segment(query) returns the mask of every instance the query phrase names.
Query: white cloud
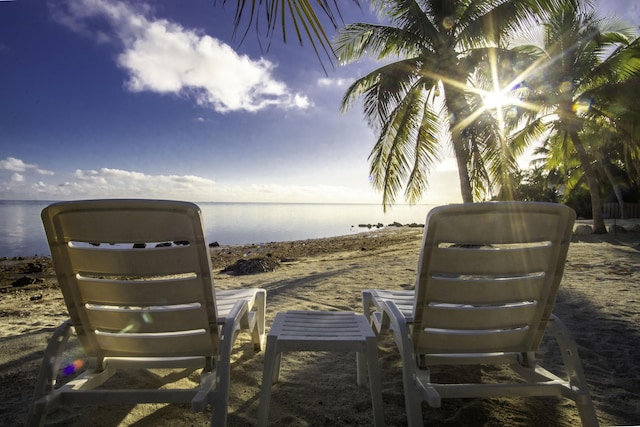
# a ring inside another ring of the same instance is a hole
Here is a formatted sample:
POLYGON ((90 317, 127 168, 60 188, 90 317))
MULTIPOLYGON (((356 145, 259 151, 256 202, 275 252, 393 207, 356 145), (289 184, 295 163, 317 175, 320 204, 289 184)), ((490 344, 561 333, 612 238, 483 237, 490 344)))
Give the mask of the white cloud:
MULTIPOLYGON (((184 200, 199 202, 223 202, 324 203, 379 203, 382 197, 365 183, 360 183, 355 186, 330 185, 312 182, 291 184, 257 183, 219 183, 211 179, 192 175, 157 175, 112 168, 102 168, 94 170, 79 169, 67 174, 64 182, 43 179, 37 180, 18 172, 4 180, 0 178, 0 199, 28 199, 59 200, 93 198, 150 198, 184 200)), ((430 177, 430 188, 422 202, 429 203, 450 203, 459 191, 457 184, 456 172, 437 170, 430 177)))
POLYGON ((240 55, 224 42, 195 30, 185 28, 168 20, 152 18, 149 6, 142 4, 131 4, 109 0, 68 0, 62 9, 59 4, 52 6, 52 15, 57 22, 79 33, 90 35, 98 42, 110 41, 120 43, 123 49, 117 58, 118 65, 128 72, 127 89, 134 92, 148 91, 164 94, 177 94, 194 98, 199 105, 213 108, 220 113, 241 110, 253 112, 272 106, 284 108, 306 108, 310 105, 304 96, 291 93, 287 85, 273 77, 274 64, 265 59, 254 60, 245 55, 240 55), (97 17, 105 18, 109 24, 112 34, 90 29, 88 22, 97 17))
POLYGON ((353 83, 353 80, 342 78, 328 78, 324 77, 318 79, 317 82, 318 86, 325 87, 332 87, 343 88, 353 83))
POLYGON ((4 170, 23 173, 29 170, 33 170, 37 173, 43 175, 54 175, 54 172, 38 168, 37 165, 24 163, 25 162, 19 159, 12 157, 8 157, 5 159, 0 161, 0 170, 4 170))
POLYGON ((22 160, 11 157, 7 157, 6 159, 0 161, 0 169, 18 172, 23 172, 29 167, 33 167, 33 165, 29 165, 25 164, 22 160))
MULTIPOLYGON (((189 199, 195 194, 201 194, 206 195, 211 194, 216 183, 209 179, 188 175, 184 176, 174 175, 148 175, 140 172, 106 168, 102 168, 98 170, 76 170, 74 174, 74 181, 57 186, 49 186, 48 191, 56 192, 62 195, 98 195, 98 197, 159 197, 189 199)), ((41 182, 37 187, 42 188, 41 182)))
POLYGON ((293 98, 292 102, 299 108, 304 109, 309 108, 307 107, 313 106, 313 103, 309 101, 309 100, 306 96, 302 96, 298 94, 296 94, 293 98))

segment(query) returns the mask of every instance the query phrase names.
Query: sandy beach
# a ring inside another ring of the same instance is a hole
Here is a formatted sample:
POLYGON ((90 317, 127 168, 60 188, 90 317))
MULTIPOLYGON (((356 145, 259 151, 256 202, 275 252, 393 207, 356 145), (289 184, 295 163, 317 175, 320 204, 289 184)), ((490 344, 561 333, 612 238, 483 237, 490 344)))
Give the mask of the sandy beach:
MULTIPOLYGON (((601 425, 640 425, 640 232, 619 232, 606 235, 574 235, 555 312, 568 326, 577 342, 601 425)), ((272 322, 275 313, 292 309, 362 311, 361 290, 369 288, 410 289, 414 285, 422 228, 401 227, 334 238, 243 246, 213 248, 211 252, 215 271, 219 271, 240 259, 263 257, 279 261, 275 271, 249 275, 215 274, 215 285, 218 289, 261 287, 267 290, 267 326, 272 322)), ((25 421, 43 351, 52 332, 66 317, 66 310, 48 258, 0 259, 0 425, 22 425, 25 421)), ((283 356, 280 382, 273 386, 269 424, 299 426, 373 425, 369 390, 356 385, 355 355, 346 353, 290 353, 283 356)), ((436 426, 579 426, 578 412, 570 401, 551 398, 513 399, 446 400, 440 409, 424 408, 425 423, 436 426)), ((152 404, 123 407, 82 408, 51 414, 50 425, 71 426, 179 426, 208 425, 210 412, 192 413, 189 406, 152 404)), ((228 425, 233 426, 250 426, 256 423, 264 353, 254 354, 247 334, 241 334, 236 344, 232 366, 228 425)), ((406 426, 400 358, 390 334, 383 334, 378 342, 386 425, 406 426)), ((168 387, 198 382, 197 372, 181 378, 173 372, 136 373, 118 381, 168 387)), ((498 369, 483 367, 445 372, 457 380, 481 378, 486 381, 495 381, 508 374, 498 369)), ((558 369, 561 360, 553 341, 544 341, 539 356, 547 368, 558 369)), ((67 353, 70 362, 82 355, 74 339, 67 353)))

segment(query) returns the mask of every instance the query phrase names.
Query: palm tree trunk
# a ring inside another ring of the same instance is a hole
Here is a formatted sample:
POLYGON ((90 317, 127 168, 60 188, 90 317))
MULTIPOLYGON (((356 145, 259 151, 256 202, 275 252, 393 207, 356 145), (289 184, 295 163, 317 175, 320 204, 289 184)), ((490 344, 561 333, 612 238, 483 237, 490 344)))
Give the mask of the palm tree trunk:
POLYGON ((602 203, 594 171, 589 157, 584 147, 576 130, 571 130, 569 134, 583 169, 584 176, 589 189, 591 199, 593 223, 593 234, 606 234, 607 232, 602 212, 602 203))
POLYGON ((473 203, 473 195, 469 173, 469 150, 465 148, 466 141, 462 133, 463 129, 459 124, 465 116, 464 111, 467 110, 464 95, 461 91, 449 85, 444 84, 445 102, 449 115, 449 125, 451 134, 454 153, 457 163, 461 194, 463 203, 473 203))
POLYGON ((468 168, 467 152, 464 148, 464 141, 460 134, 457 138, 453 137, 453 146, 458 168, 458 173, 459 177, 462 200, 465 203, 474 203, 468 168), (460 140, 456 141, 456 139, 460 140))
POLYGON ((606 175, 612 186, 617 200, 620 208, 621 215, 621 219, 627 219, 627 216, 625 204, 620 186, 617 181, 615 177, 613 172, 611 163, 607 157, 601 155, 600 162, 606 175))

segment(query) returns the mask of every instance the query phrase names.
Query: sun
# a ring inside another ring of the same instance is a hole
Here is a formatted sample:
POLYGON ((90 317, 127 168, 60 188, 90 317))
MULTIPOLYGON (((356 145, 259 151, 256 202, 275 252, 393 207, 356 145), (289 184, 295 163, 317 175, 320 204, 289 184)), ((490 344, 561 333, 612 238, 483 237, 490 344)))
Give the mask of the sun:
POLYGON ((493 91, 485 92, 481 95, 483 104, 486 110, 495 110, 520 104, 520 99, 512 96, 511 96, 508 91, 501 90, 503 91, 493 91))

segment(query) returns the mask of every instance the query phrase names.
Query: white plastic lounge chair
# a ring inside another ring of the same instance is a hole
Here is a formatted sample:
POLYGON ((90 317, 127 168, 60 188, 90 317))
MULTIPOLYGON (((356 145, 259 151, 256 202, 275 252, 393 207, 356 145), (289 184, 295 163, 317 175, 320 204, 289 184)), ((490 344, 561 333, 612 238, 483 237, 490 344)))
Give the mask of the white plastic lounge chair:
POLYGON ((152 403, 191 403, 194 411, 203 411, 208 404, 213 404, 212 425, 222 426, 226 424, 231 353, 238 330, 247 329, 251 332, 255 350, 260 350, 264 342, 265 291, 261 289, 244 289, 237 291, 214 291, 210 256, 204 235, 200 209, 193 203, 150 200, 95 200, 57 203, 43 209, 42 217, 57 277, 70 317, 55 332, 45 352, 27 425, 42 425, 48 412, 63 405, 90 405, 152 403), (202 369, 200 386, 193 389, 110 390, 99 386, 121 369, 147 369, 168 368, 202 369), (87 357, 87 369, 72 380, 60 386, 56 383, 63 363, 61 355, 73 327, 87 357))
POLYGON ((406 306, 407 293, 385 298, 384 291, 368 292, 365 311, 380 307, 370 315, 378 331, 389 325, 402 357, 405 401, 409 426, 423 425, 421 402, 425 401, 432 407, 439 407, 443 398, 535 396, 553 396, 569 398, 576 403, 583 425, 595 427, 598 423, 576 347, 567 329, 552 312, 558 288, 561 281, 576 212, 566 206, 546 203, 498 202, 442 206, 434 209, 427 216, 411 312, 406 306), (522 381, 514 384, 439 384, 431 381, 429 368, 438 365, 457 365, 462 364, 505 364, 522 377, 522 381), (560 378, 537 364, 535 354, 547 328, 558 342, 566 372, 566 378, 560 378))

